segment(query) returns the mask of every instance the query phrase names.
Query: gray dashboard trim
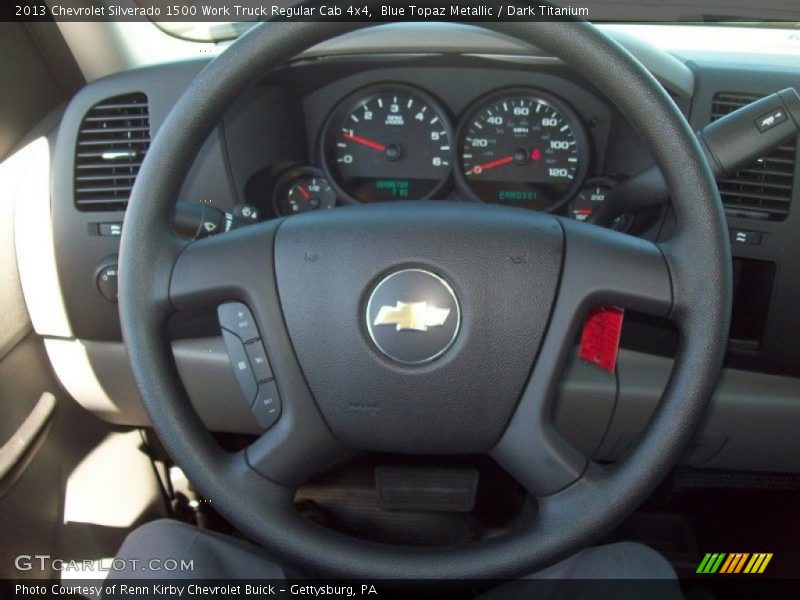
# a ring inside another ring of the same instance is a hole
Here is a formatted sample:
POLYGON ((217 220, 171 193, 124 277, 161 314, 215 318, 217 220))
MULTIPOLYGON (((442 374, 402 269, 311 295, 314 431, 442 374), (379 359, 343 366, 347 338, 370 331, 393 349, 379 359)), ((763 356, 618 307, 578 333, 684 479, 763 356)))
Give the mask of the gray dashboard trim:
MULTIPOLYGON (((82 407, 108 422, 118 425, 150 427, 151 423, 142 403, 134 381, 124 345, 120 342, 81 341, 49 338, 45 340, 46 351, 60 381, 66 390, 82 407)), ((256 434, 261 432, 240 390, 221 337, 174 341, 172 345, 175 361, 187 392, 199 415, 208 428, 214 431, 256 434)))
MULTIPOLYGON (((705 468, 774 472, 800 472, 800 456, 797 433, 800 428, 800 379, 725 368, 722 372, 705 418, 695 439, 695 446, 688 449, 683 462, 705 468)), ((615 461, 638 438, 655 410, 672 369, 672 359, 621 349, 617 365, 619 386, 618 401, 610 427, 595 458, 615 461)))
POLYGON ((28 314, 37 334, 70 337, 72 332, 57 271, 53 221, 51 207, 51 145, 53 140, 43 136, 32 142, 9 160, 8 169, 14 168, 19 177, 18 187, 14 195, 14 234, 17 268, 28 314))
MULTIPOLYGON (((797 451, 797 432, 800 427, 800 380, 725 368, 713 397, 705 420, 683 462, 701 468, 800 473, 800 455, 797 451)), ((556 405, 556 421, 559 431, 584 453, 598 460, 617 460, 637 438, 654 412, 672 369, 672 360, 627 350, 620 350, 616 378, 573 357, 567 365, 556 405)), ((150 426, 137 390, 122 342, 97 342, 48 339, 46 343, 48 354, 64 387, 83 407, 109 422, 120 425, 150 426)), ((195 408, 208 428, 212 431, 257 434, 259 430, 240 392, 221 337, 173 341, 173 353, 184 384, 195 408)))
MULTIPOLYGON (((495 57, 499 60, 512 58, 529 62, 542 61, 558 61, 537 48, 506 36, 471 25, 452 23, 394 23, 357 31, 322 43, 301 54, 299 58, 322 58, 346 55, 419 53, 452 53, 495 57)), ((684 97, 691 97, 695 88, 695 77, 692 71, 679 59, 662 49, 630 34, 614 30, 604 30, 607 34, 634 55, 667 89, 684 97)))

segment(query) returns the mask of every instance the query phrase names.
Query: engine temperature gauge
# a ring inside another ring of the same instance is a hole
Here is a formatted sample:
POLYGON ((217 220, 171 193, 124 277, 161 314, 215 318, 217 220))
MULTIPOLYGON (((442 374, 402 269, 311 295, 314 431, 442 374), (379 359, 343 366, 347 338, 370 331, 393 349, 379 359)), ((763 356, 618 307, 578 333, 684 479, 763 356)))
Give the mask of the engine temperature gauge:
MULTIPOLYGON (((611 184, 604 182, 598 182, 584 187, 569 204, 569 215, 576 220, 583 221, 587 220, 598 206, 604 202, 613 188, 611 184)), ((632 215, 628 214, 624 214, 616 218, 611 225, 611 228, 620 231, 625 231, 630 228, 633 220, 632 215)))
POLYGON ((275 203, 276 211, 281 215, 288 216, 308 212, 333 208, 336 204, 337 196, 330 184, 324 177, 308 171, 295 171, 283 177, 275 189, 275 203))

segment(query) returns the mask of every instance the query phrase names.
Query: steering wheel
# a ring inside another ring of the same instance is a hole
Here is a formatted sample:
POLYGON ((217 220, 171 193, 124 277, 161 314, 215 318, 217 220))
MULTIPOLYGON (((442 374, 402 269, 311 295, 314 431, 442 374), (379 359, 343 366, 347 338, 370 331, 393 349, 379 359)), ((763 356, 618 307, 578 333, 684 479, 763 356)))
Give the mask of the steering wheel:
POLYGON ((250 84, 312 45, 366 25, 353 23, 263 23, 239 39, 197 76, 160 127, 140 171, 129 203, 121 243, 120 313, 124 340, 140 394, 160 439, 196 487, 222 515, 275 556, 320 575, 380 578, 511 578, 548 566, 593 543, 634 511, 673 467, 702 417, 721 367, 729 326, 732 280, 727 232, 719 196, 709 168, 687 122, 661 86, 631 55, 587 22, 495 23, 482 26, 534 45, 558 57, 592 83, 614 103, 647 142, 670 187, 678 230, 669 242, 656 244, 591 225, 531 211, 465 202, 422 202, 349 207, 266 222, 191 243, 179 240, 171 230, 171 211, 194 158, 230 103, 250 84), (294 489, 349 449, 432 454, 488 453, 537 499, 537 513, 506 536, 449 548, 400 547, 354 539, 304 520, 292 507, 294 489), (614 465, 600 465, 579 454, 553 427, 553 400, 560 374, 586 310, 604 302, 671 319, 681 334, 674 369, 655 415, 633 450, 614 465), (165 321, 174 311, 215 307, 232 299, 247 304, 264 339, 283 406, 279 421, 244 450, 230 454, 219 447, 193 409, 180 380, 165 332, 165 321), (430 310, 390 317, 416 294, 435 298, 430 310), (388 306, 390 326, 376 329, 376 312, 388 306))

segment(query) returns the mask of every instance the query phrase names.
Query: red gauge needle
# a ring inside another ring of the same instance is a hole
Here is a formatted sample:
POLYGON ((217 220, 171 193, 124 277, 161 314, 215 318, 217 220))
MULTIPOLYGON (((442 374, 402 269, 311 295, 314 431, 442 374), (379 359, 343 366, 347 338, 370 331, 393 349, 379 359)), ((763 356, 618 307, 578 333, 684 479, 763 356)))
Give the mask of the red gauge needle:
POLYGON ((467 175, 478 174, 490 169, 512 162, 515 158, 512 156, 508 156, 484 164, 475 166, 466 173, 467 175))
POLYGON ((345 131, 344 130, 343 135, 344 139, 350 140, 362 145, 373 149, 382 152, 386 150, 386 146, 379 143, 357 135, 351 132, 345 131))
POLYGON ((310 198, 310 195, 308 191, 302 186, 298 186, 298 189, 301 194, 306 200, 310 198))

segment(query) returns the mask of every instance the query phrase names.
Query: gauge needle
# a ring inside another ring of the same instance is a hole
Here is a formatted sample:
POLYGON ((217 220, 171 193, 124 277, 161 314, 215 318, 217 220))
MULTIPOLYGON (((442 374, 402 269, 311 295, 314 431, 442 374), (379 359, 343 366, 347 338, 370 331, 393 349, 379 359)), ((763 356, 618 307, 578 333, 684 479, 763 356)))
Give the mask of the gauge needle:
POLYGON ((357 143, 373 149, 382 152, 386 150, 386 146, 379 143, 360 136, 356 135, 352 132, 344 131, 343 136, 345 139, 353 141, 357 143))
POLYGON ((515 158, 512 156, 507 156, 481 165, 477 165, 468 171, 467 171, 466 175, 479 174, 487 170, 512 162, 515 158))
POLYGON ((298 189, 301 194, 306 200, 310 198, 310 195, 308 191, 302 186, 298 186, 298 189))

